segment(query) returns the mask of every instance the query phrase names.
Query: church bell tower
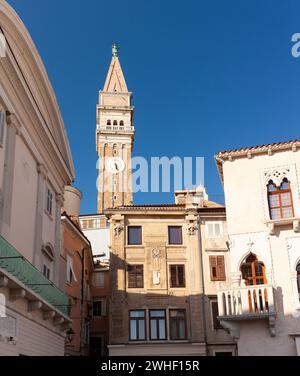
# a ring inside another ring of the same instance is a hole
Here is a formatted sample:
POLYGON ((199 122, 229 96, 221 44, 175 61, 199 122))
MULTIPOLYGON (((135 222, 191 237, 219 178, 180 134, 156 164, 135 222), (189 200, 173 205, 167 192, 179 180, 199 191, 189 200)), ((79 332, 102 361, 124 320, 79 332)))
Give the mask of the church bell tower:
POLYGON ((106 208, 114 208, 119 206, 132 204, 131 152, 133 147, 134 137, 133 116, 134 108, 132 105, 132 93, 128 91, 124 76, 119 62, 117 45, 114 43, 112 47, 112 59, 106 79, 103 90, 99 92, 99 102, 97 106, 96 147, 99 156, 98 165, 98 178, 97 182, 98 192, 98 213, 102 213, 106 208))

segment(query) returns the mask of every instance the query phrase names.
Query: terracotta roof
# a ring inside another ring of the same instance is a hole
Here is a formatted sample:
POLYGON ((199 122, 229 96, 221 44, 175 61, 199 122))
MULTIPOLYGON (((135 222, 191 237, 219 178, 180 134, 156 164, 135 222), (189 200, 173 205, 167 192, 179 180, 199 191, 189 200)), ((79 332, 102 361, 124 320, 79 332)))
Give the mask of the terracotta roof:
MULTIPOLYGON (((149 210, 158 211, 162 210, 169 211, 180 211, 185 210, 185 205, 183 204, 145 204, 141 205, 129 205, 119 206, 115 208, 109 208, 105 210, 108 211, 124 211, 128 210, 130 211, 149 210)), ((212 201, 205 201, 203 207, 198 209, 213 208, 224 208, 224 206, 212 201)))
POLYGON ((255 152, 266 152, 271 149, 271 150, 275 151, 276 150, 280 150, 295 146, 296 147, 300 147, 300 140, 295 139, 295 140, 284 141, 280 142, 276 142, 268 144, 264 144, 260 145, 244 147, 243 148, 235 149, 220 151, 216 156, 216 158, 221 158, 230 154, 232 155, 236 154, 238 155, 242 155, 252 151, 255 152))

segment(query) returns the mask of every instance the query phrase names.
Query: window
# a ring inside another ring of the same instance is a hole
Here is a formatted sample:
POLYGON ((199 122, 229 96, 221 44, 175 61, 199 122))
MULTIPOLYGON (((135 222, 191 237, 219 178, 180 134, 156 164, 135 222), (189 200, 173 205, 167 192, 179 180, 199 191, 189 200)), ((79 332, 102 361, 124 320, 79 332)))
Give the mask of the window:
POLYGON ((50 269, 45 263, 43 266, 43 275, 48 279, 50 279, 50 269))
POLYGON ((109 125, 111 125, 111 120, 107 120, 107 125, 111 126, 109 125))
POLYGON ((269 183, 267 187, 268 193, 268 199, 269 207, 270 219, 279 219, 290 218, 294 216, 294 211, 292 201, 292 197, 290 185, 289 181, 285 177, 279 187, 274 184, 272 180, 269 183))
POLYGON ((4 111, 0 111, 0 146, 3 146, 4 140, 4 136, 5 122, 6 116, 4 111))
POLYGON ((297 276, 297 282, 299 297, 300 299, 300 264, 299 262, 296 268, 297 276))
POLYGON ((129 340, 132 341, 141 341, 146 340, 146 327, 145 310, 133 310, 129 312, 129 340))
POLYGON ((182 240, 182 227, 180 226, 169 226, 168 229, 168 234, 169 244, 174 245, 179 245, 183 243, 182 240))
POLYGON ((113 123, 114 126, 117 126, 118 124, 117 120, 114 120, 113 123))
POLYGON ((104 274, 105 273, 97 271, 99 272, 94 272, 93 275, 93 286, 96 287, 104 287, 104 274))
POLYGON ((150 333, 150 340, 166 340, 166 311, 164 310, 150 310, 149 313, 150 333))
POLYGON ((207 222, 205 226, 206 237, 209 238, 219 238, 223 236, 223 222, 207 222))
POLYGON ((242 277, 245 281, 246 286, 257 285, 266 284, 267 282, 265 272, 265 267, 263 263, 259 261, 258 260, 257 256, 254 254, 250 254, 242 265, 241 267, 242 277))
POLYGON ((101 317, 106 316, 106 303, 105 299, 95 298, 93 300, 93 317, 101 317))
POLYGON ((225 266, 225 260, 224 256, 209 256, 210 273, 211 281, 225 281, 226 279, 225 266))
POLYGON ((185 286, 185 270, 184 265, 170 265, 170 287, 173 288, 184 288, 185 286))
POLYGON ((73 265, 73 258, 71 256, 67 255, 67 261, 66 280, 68 283, 72 283, 73 281, 77 282, 77 280, 76 276, 74 272, 73 265))
POLYGON ((122 119, 119 124, 121 127, 124 127, 124 121, 122 119))
POLYGON ((180 309, 174 310, 176 309, 172 309, 169 311, 170 323, 170 336, 171 340, 183 340, 187 339, 186 320, 186 313, 185 309, 180 309))
POLYGON ((46 210, 49 215, 52 215, 53 203, 53 194, 49 188, 47 188, 46 206, 46 210))
POLYGON ((128 265, 128 288, 142 288, 144 287, 143 274, 143 265, 128 265))
POLYGON ((211 313, 212 317, 213 327, 215 330, 218 329, 223 329, 218 318, 219 313, 218 308, 218 304, 217 300, 211 300, 211 313))
POLYGON ((103 337, 101 336, 97 337, 90 337, 90 356, 103 356, 103 347, 104 349, 103 342, 103 337))
POLYGON ((142 243, 142 227, 140 226, 129 226, 128 229, 128 245, 141 245, 142 243))

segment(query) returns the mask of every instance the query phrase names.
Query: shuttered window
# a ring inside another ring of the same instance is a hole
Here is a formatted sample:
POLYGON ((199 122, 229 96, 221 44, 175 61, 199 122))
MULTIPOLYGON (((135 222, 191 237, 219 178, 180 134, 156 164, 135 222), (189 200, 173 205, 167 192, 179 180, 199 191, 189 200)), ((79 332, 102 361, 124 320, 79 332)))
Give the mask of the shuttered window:
POLYGON ((225 266, 225 260, 224 256, 209 256, 210 272, 211 281, 225 281, 226 279, 225 266))
POLYGON ((185 274, 184 265, 170 265, 170 282, 171 288, 181 288, 185 287, 185 274))
POLYGON ((128 288, 143 288, 144 286, 143 266, 144 265, 129 265, 128 268, 128 288))

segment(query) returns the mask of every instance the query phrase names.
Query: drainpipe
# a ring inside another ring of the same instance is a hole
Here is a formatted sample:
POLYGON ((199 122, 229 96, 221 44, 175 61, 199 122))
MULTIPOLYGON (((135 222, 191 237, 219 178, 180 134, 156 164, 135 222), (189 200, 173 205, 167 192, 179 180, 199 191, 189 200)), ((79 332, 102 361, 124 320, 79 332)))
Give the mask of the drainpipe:
POLYGON ((82 248, 82 255, 77 251, 78 254, 81 260, 81 294, 80 313, 80 355, 83 356, 84 354, 84 286, 85 288, 84 279, 84 272, 85 252, 85 248, 82 248))
POLYGON ((198 239, 200 255, 199 260, 200 258, 200 269, 201 273, 202 289, 203 294, 201 302, 201 307, 202 313, 201 311, 202 316, 204 333, 204 337, 206 353, 206 356, 208 356, 207 337, 206 313, 205 308, 205 282, 203 264, 202 242, 201 227, 201 218, 199 212, 197 216, 198 218, 198 239))

